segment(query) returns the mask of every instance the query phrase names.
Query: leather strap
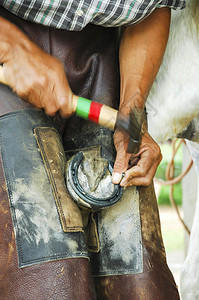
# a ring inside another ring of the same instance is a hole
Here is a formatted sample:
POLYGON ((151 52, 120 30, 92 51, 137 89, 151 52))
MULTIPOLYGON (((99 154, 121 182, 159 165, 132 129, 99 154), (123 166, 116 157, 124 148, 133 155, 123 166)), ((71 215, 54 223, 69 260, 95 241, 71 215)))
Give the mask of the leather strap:
POLYGON ((82 221, 81 214, 77 206, 72 200, 67 191, 64 178, 65 172, 66 159, 60 136, 59 136, 57 131, 53 128, 38 127, 34 129, 34 133, 40 150, 45 167, 52 189, 53 194, 55 199, 61 222, 64 232, 70 232, 83 231, 83 225, 82 221))

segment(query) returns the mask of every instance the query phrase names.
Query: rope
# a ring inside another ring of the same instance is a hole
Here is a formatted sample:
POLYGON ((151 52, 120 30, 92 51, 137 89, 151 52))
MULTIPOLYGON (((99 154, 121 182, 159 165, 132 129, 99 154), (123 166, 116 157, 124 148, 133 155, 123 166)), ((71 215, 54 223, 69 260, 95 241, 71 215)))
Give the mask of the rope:
POLYGON ((170 161, 168 165, 167 166, 165 173, 166 180, 161 180, 156 178, 154 179, 156 183, 166 186, 166 185, 170 185, 170 187, 169 198, 172 205, 175 209, 179 219, 188 234, 190 234, 190 230, 189 229, 185 223, 181 216, 177 205, 173 195, 174 189, 174 184, 175 184, 182 180, 183 177, 188 173, 191 168, 193 164, 193 160, 191 159, 188 165, 184 171, 181 174, 174 178, 174 159, 177 152, 179 148, 182 143, 186 144, 185 140, 181 139, 179 143, 177 145, 177 143, 178 139, 174 139, 172 142, 172 156, 170 161))

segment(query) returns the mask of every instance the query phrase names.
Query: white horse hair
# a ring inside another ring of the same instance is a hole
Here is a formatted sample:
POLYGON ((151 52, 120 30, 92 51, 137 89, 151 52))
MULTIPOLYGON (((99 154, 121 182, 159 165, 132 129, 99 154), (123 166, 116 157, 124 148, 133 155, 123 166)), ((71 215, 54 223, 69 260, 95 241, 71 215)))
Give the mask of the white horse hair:
MULTIPOLYGON (((186 137, 186 133, 194 142, 188 142, 188 146, 192 154, 199 178, 199 108, 199 0, 189 0, 185 9, 181 11, 173 11, 172 16, 169 40, 163 61, 157 77, 152 88, 147 101, 147 105, 149 132, 158 143, 177 136, 184 130, 183 136, 186 137), (193 126, 191 134, 187 129, 191 121, 193 126)), ((187 256, 182 269, 181 280, 181 294, 182 300, 199 300, 199 253, 198 249, 199 245, 199 196, 198 194, 195 214, 192 227, 188 252, 187 256)))
POLYGON ((164 141, 170 138, 174 137, 186 127, 194 117, 199 116, 199 93, 198 89, 199 79, 199 0, 189 0, 185 9, 181 11, 172 11, 172 15, 169 40, 164 58, 162 64, 147 101, 147 106, 149 126, 149 130, 153 137, 158 141, 164 141))

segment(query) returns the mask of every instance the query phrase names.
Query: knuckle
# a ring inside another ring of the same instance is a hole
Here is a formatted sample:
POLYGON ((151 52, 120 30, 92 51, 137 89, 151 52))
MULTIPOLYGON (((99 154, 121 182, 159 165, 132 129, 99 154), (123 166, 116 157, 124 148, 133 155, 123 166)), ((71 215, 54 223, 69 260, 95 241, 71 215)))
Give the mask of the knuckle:
POLYGON ((45 107, 41 104, 43 103, 37 102, 39 103, 34 104, 37 108, 42 109, 45 107))
POLYGON ((49 115, 53 115, 57 112, 58 108, 55 102, 51 100, 50 102, 45 101, 45 112, 49 115))
POLYGON ((128 182, 126 186, 126 187, 130 187, 134 186, 133 182, 128 182))
POLYGON ((134 179, 132 178, 134 177, 130 174, 131 175, 127 175, 127 179, 130 180, 134 179))
POLYGON ((16 86, 15 91, 16 89, 16 92, 20 98, 25 99, 23 100, 28 100, 29 96, 29 94, 30 94, 28 89, 26 89, 21 86, 16 86))
POLYGON ((64 105, 66 104, 62 105, 58 105, 60 113, 64 116, 69 116, 73 114, 74 112, 73 108, 69 105, 64 105))
POLYGON ((54 116, 56 112, 57 111, 54 111, 50 110, 52 111, 45 109, 46 114, 50 116, 54 116))
POLYGON ((151 178, 147 177, 145 177, 143 181, 143 185, 145 186, 149 186, 151 184, 152 180, 151 178))
POLYGON ((69 104, 66 109, 68 114, 72 114, 73 113, 73 109, 69 104))
POLYGON ((156 154, 157 156, 161 155, 161 150, 158 144, 156 144, 155 151, 156 149, 156 154))
POLYGON ((51 57, 52 61, 51 60, 51 64, 49 68, 49 75, 53 77, 51 78, 55 78, 59 76, 61 76, 59 75, 65 73, 64 71, 64 67, 60 61, 56 58, 55 57, 51 57))
POLYGON ((47 81, 45 76, 40 74, 36 75, 38 76, 31 76, 31 77, 24 80, 23 88, 26 87, 26 91, 27 89, 30 93, 31 91, 34 92, 36 94, 42 90, 45 90, 47 86, 47 81))
POLYGON ((19 89, 16 88, 16 92, 20 98, 27 100, 26 99, 28 98, 26 94, 23 90, 19 89))
POLYGON ((38 79, 33 82, 33 86, 35 86, 39 84, 41 87, 46 87, 47 85, 47 79, 45 75, 42 74, 37 78, 38 79))
POLYGON ((48 69, 48 75, 51 80, 54 81, 56 80, 58 76, 58 72, 54 69, 50 69, 49 71, 48 69))
POLYGON ((144 177, 146 175, 146 171, 144 169, 140 169, 140 173, 139 171, 140 175, 140 177, 144 177))
POLYGON ((123 150, 124 146, 123 145, 123 140, 118 137, 116 138, 114 138, 114 143, 117 151, 119 151, 123 150))
POLYGON ((121 160, 116 160, 115 162, 114 169, 121 170, 123 170, 125 166, 124 162, 121 160))
POLYGON ((136 178, 134 179, 132 179, 132 180, 128 182, 127 187, 136 186, 140 185, 139 184, 136 178))
POLYGON ((161 152, 160 153, 159 158, 159 162, 161 162, 163 158, 163 156, 161 152))

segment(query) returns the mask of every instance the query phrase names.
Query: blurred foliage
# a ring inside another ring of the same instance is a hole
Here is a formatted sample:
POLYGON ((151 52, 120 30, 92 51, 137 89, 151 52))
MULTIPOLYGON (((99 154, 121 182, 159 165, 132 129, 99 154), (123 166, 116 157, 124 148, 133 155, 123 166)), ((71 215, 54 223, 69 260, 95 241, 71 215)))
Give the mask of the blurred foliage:
POLYGON ((169 228, 165 228, 162 231, 163 238, 166 252, 178 251, 183 249, 184 235, 184 231, 181 229, 180 231, 179 228, 173 228, 172 230, 169 228))
MULTIPOLYGON (((165 143, 160 145, 161 150, 163 157, 162 161, 158 167, 156 174, 156 178, 160 179, 165 180, 165 176, 166 168, 172 157, 172 147, 171 142, 167 142, 165 143)), ((158 204, 161 205, 170 205, 169 195, 170 187, 171 186, 166 186, 162 185, 160 193, 158 199, 158 204)), ((174 177, 178 176, 182 171, 182 145, 181 145, 177 152, 175 157, 174 160, 175 164, 174 173, 174 177)), ((180 182, 174 185, 174 198, 178 206, 182 204, 182 191, 181 182, 180 182)))

